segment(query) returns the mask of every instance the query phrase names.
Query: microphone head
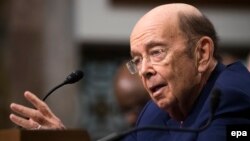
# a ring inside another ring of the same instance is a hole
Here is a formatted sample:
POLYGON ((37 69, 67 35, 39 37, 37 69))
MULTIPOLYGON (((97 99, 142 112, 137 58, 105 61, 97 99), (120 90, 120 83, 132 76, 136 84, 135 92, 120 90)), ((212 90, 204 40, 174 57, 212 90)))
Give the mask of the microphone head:
POLYGON ((76 82, 83 78, 84 74, 81 70, 76 70, 78 71, 73 72, 69 75, 67 77, 65 81, 64 80, 64 84, 71 84, 76 82))

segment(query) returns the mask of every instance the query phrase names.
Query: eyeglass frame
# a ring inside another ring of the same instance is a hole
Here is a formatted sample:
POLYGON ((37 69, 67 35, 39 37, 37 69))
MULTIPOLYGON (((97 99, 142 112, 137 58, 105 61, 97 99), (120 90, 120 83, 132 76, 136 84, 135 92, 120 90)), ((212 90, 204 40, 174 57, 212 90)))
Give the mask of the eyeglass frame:
POLYGON ((135 58, 133 58, 129 61, 126 64, 126 65, 128 69, 131 74, 135 74, 138 73, 141 68, 142 67, 138 67, 139 64, 142 65, 143 59, 144 58, 153 65, 155 65, 163 61, 165 58, 167 54, 167 49, 165 48, 158 48, 157 50, 155 49, 150 53, 148 55, 140 56, 138 59, 140 60, 137 64, 135 58), (161 57, 159 61, 154 61, 158 59, 153 57, 161 57), (157 54, 154 54, 155 53, 157 54))
MULTIPOLYGON (((133 75, 139 72, 140 69, 138 69, 135 63, 134 58, 133 58, 127 62, 126 65, 127 68, 132 75, 133 75)), ((156 65, 160 63, 165 59, 167 54, 166 50, 168 49, 164 48, 159 48, 161 51, 162 49, 161 53, 165 52, 166 53, 162 59, 156 62, 152 62, 150 58, 150 55, 144 55, 144 57, 142 56, 139 58, 141 58, 141 62, 140 62, 142 65, 143 58, 146 58, 146 60, 150 62, 152 66, 153 65, 156 65)), ((196 37, 192 39, 188 39, 189 41, 192 40, 196 40, 196 47, 200 41, 200 37, 196 37)))

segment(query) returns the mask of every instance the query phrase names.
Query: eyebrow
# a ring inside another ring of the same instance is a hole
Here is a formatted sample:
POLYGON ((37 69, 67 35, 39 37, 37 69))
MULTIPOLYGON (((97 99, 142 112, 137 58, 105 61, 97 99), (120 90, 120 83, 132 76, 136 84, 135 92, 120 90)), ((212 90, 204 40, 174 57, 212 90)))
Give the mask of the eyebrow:
POLYGON ((165 45, 163 42, 159 41, 152 40, 150 41, 147 43, 146 43, 145 47, 146 45, 146 50, 150 49, 156 46, 161 46, 165 45))
MULTIPOLYGON (((167 45, 161 41, 152 40, 150 41, 145 44, 146 50, 147 51, 152 48, 156 46, 160 46, 167 45)), ((130 54, 132 57, 137 55, 135 54, 140 54, 136 52, 130 52, 130 54)))

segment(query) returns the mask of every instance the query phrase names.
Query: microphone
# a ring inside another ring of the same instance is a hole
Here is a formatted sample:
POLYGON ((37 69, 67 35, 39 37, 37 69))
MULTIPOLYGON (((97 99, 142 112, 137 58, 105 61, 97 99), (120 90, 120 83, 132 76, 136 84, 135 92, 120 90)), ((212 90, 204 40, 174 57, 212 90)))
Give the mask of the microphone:
POLYGON ((72 84, 78 81, 83 78, 84 74, 81 70, 76 70, 76 71, 71 73, 71 74, 67 76, 65 80, 60 84, 55 87, 48 92, 42 100, 45 101, 48 97, 48 96, 52 94, 52 92, 53 92, 57 89, 67 84, 72 84))
POLYGON ((122 139, 128 135, 134 132, 142 131, 147 130, 158 130, 165 131, 163 130, 168 131, 185 132, 199 132, 205 130, 211 123, 213 119, 215 112, 219 105, 221 92, 219 89, 214 89, 212 92, 210 100, 210 105, 211 111, 210 116, 206 123, 202 126, 198 128, 178 128, 172 127, 154 126, 155 125, 149 126, 151 125, 147 126, 138 127, 127 130, 120 133, 115 132, 102 138, 96 141, 118 141, 122 139))

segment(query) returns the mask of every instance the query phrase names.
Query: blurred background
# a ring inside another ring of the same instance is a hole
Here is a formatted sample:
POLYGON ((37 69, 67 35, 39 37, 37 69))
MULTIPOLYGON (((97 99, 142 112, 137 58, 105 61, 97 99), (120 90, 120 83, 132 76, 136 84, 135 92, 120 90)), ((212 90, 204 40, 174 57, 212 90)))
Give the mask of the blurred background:
POLYGON ((136 21, 149 10, 157 5, 172 2, 183 2, 192 4, 201 9, 214 24, 220 38, 220 52, 226 64, 239 59, 247 66, 249 64, 250 38, 250 2, 243 0, 204 0, 200 1, 194 0, 126 0, 0 0, 0 129, 13 128, 14 126, 10 121, 8 117, 10 113, 9 104, 13 102, 29 105, 23 97, 23 91, 29 90, 35 93, 41 98, 53 87, 63 81, 68 74, 77 69, 82 69, 85 73, 85 78, 78 83, 73 85, 68 85, 58 90, 47 99, 47 103, 68 128, 82 128, 88 130, 94 140, 114 131, 121 130, 127 127, 124 117, 121 115, 114 96, 113 80, 117 68, 120 64, 124 60, 129 58, 129 35, 136 21))

